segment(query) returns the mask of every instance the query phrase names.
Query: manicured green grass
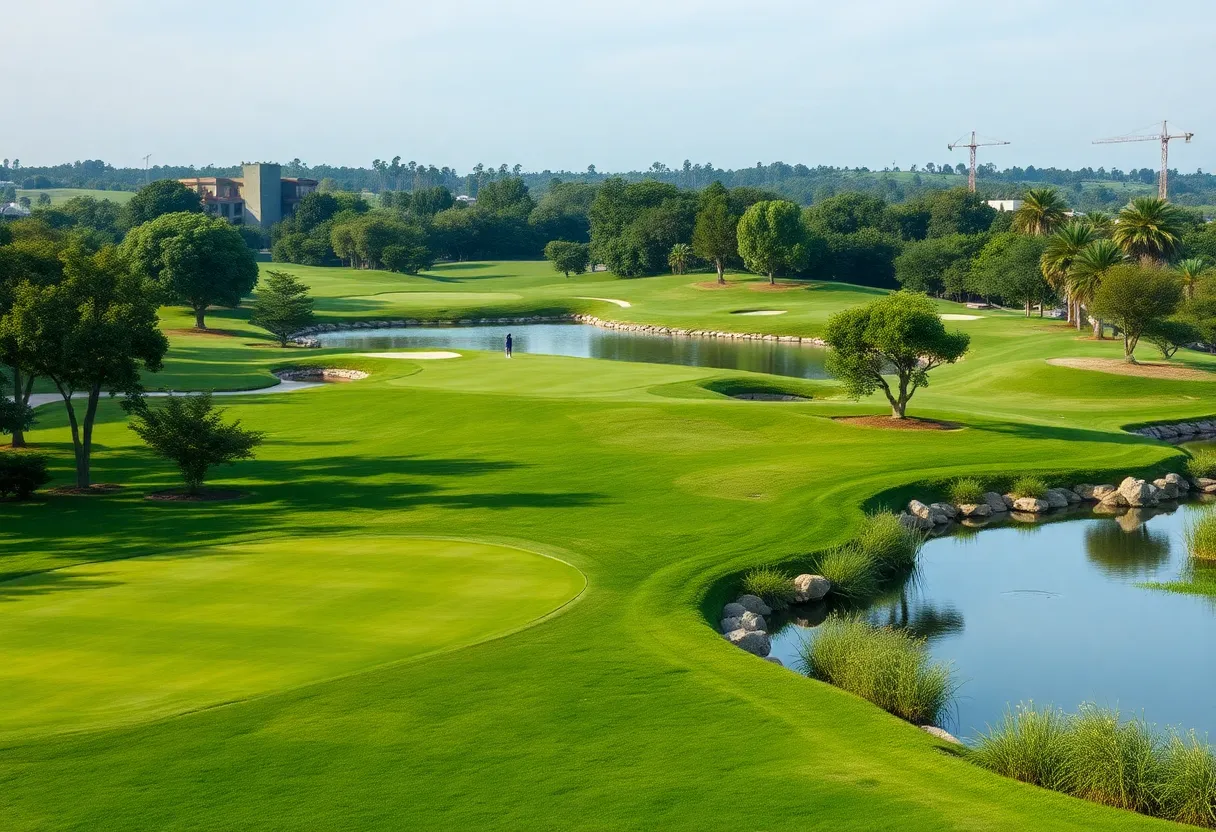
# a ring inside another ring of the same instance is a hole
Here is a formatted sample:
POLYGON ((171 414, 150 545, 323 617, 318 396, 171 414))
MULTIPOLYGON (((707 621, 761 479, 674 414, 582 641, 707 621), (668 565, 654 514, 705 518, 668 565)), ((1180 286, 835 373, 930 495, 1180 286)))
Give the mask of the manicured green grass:
POLYGON ((28 196, 35 205, 39 195, 45 193, 51 197, 52 206, 61 204, 75 197, 91 197, 97 199, 104 199, 123 204, 129 201, 135 192, 130 191, 97 190, 91 189, 69 188, 52 188, 37 190, 28 190, 18 189, 18 196, 28 196))
MULTIPOLYGON (((305 360, 368 370, 368 380, 293 393, 224 399, 231 414, 268 437, 256 460, 217 471, 215 485, 251 492, 240 502, 191 505, 145 501, 146 492, 177 485, 177 474, 139 444, 116 401, 102 402, 96 437, 96 479, 127 486, 106 497, 48 496, 30 503, 0 504, 0 576, 46 573, 40 603, 87 606, 108 588, 76 589, 51 577, 99 561, 102 573, 121 569, 114 559, 153 557, 152 568, 201 564, 222 546, 280 545, 261 577, 268 598, 295 586, 314 599, 336 579, 326 558, 358 557, 371 539, 456 538, 553 555, 587 575, 584 594, 553 617, 501 639, 468 643, 533 619, 571 592, 517 615, 510 581, 477 595, 494 613, 469 608, 471 571, 417 567, 427 611, 401 625, 419 637, 379 632, 338 580, 333 597, 347 621, 308 620, 327 641, 346 633, 359 641, 351 672, 288 663, 253 696, 237 692, 228 705, 70 735, 31 730, 0 746, 3 825, 13 829, 137 829, 770 828, 808 818, 833 829, 973 829, 1139 829, 1159 822, 1016 784, 939 750, 934 739, 852 695, 747 656, 712 630, 730 576, 844 543, 861 530, 867 498, 918 481, 1031 474, 1064 480, 1078 469, 1119 474, 1182 462, 1178 449, 1121 431, 1123 424, 1211 415, 1207 383, 1121 377, 1043 364, 1054 355, 1118 355, 1118 345, 1081 340, 1064 326, 997 312, 956 324, 974 335, 974 350, 961 364, 940 369, 913 401, 911 413, 959 422, 960 431, 886 431, 834 421, 829 416, 885 411, 878 399, 855 404, 831 397, 775 405, 731 400, 708 388, 727 379, 766 379, 746 373, 541 356, 476 353, 433 362, 361 358, 335 350, 278 350, 247 323, 247 310, 212 312, 211 326, 232 334, 193 335, 182 309, 165 313, 172 346, 164 372, 148 383, 178 389, 259 387, 272 383, 271 368, 305 360), (448 637, 444 620, 465 614, 471 629, 448 637)), ((617 281, 600 273, 565 280, 541 263, 455 264, 416 278, 341 269, 305 271, 325 320, 436 316, 451 311, 583 310, 620 320, 814 335, 831 312, 872 296, 872 291, 836 285, 771 293, 741 284, 723 291, 695 288, 704 275, 617 281), (730 316, 729 310, 762 306, 790 311, 770 319, 730 316), (460 300, 461 292, 520 295, 520 300, 460 300), (582 295, 630 300, 632 308, 576 299, 582 295), (428 292, 415 306, 398 293, 428 292)), ((70 449, 63 407, 49 405, 29 438, 50 455, 58 482, 68 482, 70 449)), ((125 631, 132 657, 161 624, 140 614, 125 631)), ((62 697, 97 675, 78 662, 61 666, 62 697)), ((179 620, 224 613, 217 593, 195 611, 183 588, 179 620)), ((35 634, 21 646, 31 663, 63 644, 35 634)), ((290 626, 265 629, 266 640, 303 637, 290 626)), ((222 628, 239 644, 243 625, 234 613, 222 628)), ((84 641, 94 625, 81 619, 74 632, 84 641)))

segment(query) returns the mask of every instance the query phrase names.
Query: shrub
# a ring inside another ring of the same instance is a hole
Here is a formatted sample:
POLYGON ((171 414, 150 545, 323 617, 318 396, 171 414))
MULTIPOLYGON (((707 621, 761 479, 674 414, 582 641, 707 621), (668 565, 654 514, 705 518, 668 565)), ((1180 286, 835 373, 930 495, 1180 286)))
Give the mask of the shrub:
POLYGON ((801 656, 803 666, 808 675, 863 697, 889 712, 918 725, 936 723, 948 705, 955 689, 949 664, 931 662, 925 641, 902 630, 875 627, 859 619, 832 617, 819 627, 814 639, 803 646, 801 656))
POLYGON ((976 763, 997 773, 1035 785, 1058 790, 1064 782, 1069 721, 1062 711, 1052 708, 1037 709, 1032 704, 1019 705, 1015 711, 1006 711, 1001 724, 980 736, 971 756, 976 763))
POLYGON ((1191 457, 1187 462, 1187 470, 1193 477, 1216 478, 1216 449, 1210 448, 1199 448, 1193 452, 1191 457))
POLYGON ((830 581, 833 592, 848 598, 863 598, 873 595, 878 587, 879 575, 878 565, 871 554, 855 546, 847 545, 828 550, 817 557, 814 570, 830 581))
POLYGON ((14 496, 20 500, 28 499, 36 489, 48 483, 52 479, 47 469, 47 457, 41 453, 11 452, 0 453, 0 497, 14 496))
POLYGON ((1009 492, 1016 498, 1029 497, 1039 498, 1043 496, 1047 489, 1046 483, 1040 478, 1032 476, 1021 476, 1014 481, 1009 492))
POLYGON ((958 478, 951 483, 948 489, 949 499, 954 505, 975 505, 983 502, 985 490, 981 482, 973 478, 958 478))
POLYGON ((926 536, 922 532, 905 527, 894 513, 887 511, 879 511, 868 516, 853 544, 855 548, 871 558, 880 572, 891 572, 913 568, 926 536))
POLYGON ((1154 805, 1154 791, 1161 769, 1158 753, 1161 743, 1146 722, 1140 718, 1122 722, 1118 710, 1088 704, 1082 706, 1079 712, 1071 721, 1067 737, 1067 755, 1064 778, 1065 790, 1078 797, 1120 808, 1141 812, 1150 812, 1154 805))
POLYGON ((1184 534, 1188 550, 1192 557, 1205 560, 1216 560, 1216 511, 1209 509, 1196 520, 1187 524, 1184 534))
POLYGON ((769 567, 761 567, 750 570, 744 577, 742 588, 744 593, 752 594, 764 599, 767 604, 775 609, 784 608, 793 600, 795 593, 792 576, 781 570, 769 567))
POLYGON ((1197 739, 1193 732, 1183 738, 1174 732, 1161 754, 1160 772, 1156 792, 1156 799, 1160 816, 1177 822, 1216 829, 1216 758, 1210 745, 1197 739))

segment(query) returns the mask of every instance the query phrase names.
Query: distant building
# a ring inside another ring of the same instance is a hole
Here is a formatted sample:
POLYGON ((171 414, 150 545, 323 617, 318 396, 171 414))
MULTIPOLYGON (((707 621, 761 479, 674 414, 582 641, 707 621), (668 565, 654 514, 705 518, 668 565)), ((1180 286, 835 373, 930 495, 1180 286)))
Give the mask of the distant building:
POLYGON ((986 204, 1000 212, 1010 211, 1015 213, 1022 205, 1024 200, 1018 199, 998 199, 996 200, 987 200, 986 204))
POLYGON ((16 203, 7 203, 0 206, 0 218, 7 219, 15 219, 27 217, 31 216, 31 210, 16 203))
POLYGON ((234 224, 257 225, 268 228, 294 213, 301 199, 317 189, 318 181, 310 179, 282 177, 280 164, 244 164, 242 177, 196 177, 178 180, 201 195, 205 212, 226 219, 234 224))
POLYGON ((465 195, 460 195, 455 198, 455 201, 461 203, 467 207, 471 207, 477 203, 477 198, 465 195))

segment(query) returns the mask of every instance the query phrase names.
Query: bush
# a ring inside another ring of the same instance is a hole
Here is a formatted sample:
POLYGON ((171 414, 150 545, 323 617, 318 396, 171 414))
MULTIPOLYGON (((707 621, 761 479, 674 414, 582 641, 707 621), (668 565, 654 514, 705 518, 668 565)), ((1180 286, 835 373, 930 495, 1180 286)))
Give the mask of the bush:
POLYGON ((1216 757, 1208 743, 1198 741, 1193 732, 1184 738, 1174 732, 1162 752, 1158 785, 1156 791, 1159 815, 1172 821, 1216 829, 1216 757))
POLYGON ((833 592, 848 598, 864 598, 873 595, 878 588, 879 570, 877 563, 872 555, 855 546, 847 545, 828 550, 817 557, 815 563, 815 571, 830 581, 833 592))
POLYGON ((1041 498, 1047 489, 1047 485, 1042 479, 1032 476, 1021 476, 1014 481, 1009 492, 1016 498, 1028 497, 1041 498))
POLYGON ((13 496, 20 500, 28 499, 36 489, 48 483, 52 479, 47 469, 47 456, 35 453, 11 451, 0 453, 0 496, 5 498, 13 496))
POLYGON ((1084 704, 1071 722, 1067 736, 1067 756, 1064 779, 1066 790, 1075 796, 1111 806, 1141 812, 1150 812, 1154 807, 1154 792, 1161 770, 1159 755, 1161 743, 1143 718, 1122 722, 1118 711, 1084 704))
POLYGON ((1186 462, 1188 473, 1197 478, 1216 478, 1216 449, 1210 448, 1200 448, 1193 451, 1191 458, 1186 462))
POLYGON ((958 478, 951 483, 948 489, 949 499, 954 505, 976 505, 983 502, 985 491, 983 485, 979 480, 972 478, 958 478))
POLYGON ((1191 557, 1206 560, 1216 560, 1216 511, 1207 510, 1196 520, 1187 524, 1184 534, 1187 547, 1191 557))
POLYGON ((905 527, 894 513, 886 511, 869 514, 858 535, 852 545, 873 560, 880 573, 887 573, 913 568, 926 536, 922 532, 905 527))
POLYGON ((792 576, 781 570, 769 567, 761 567, 750 570, 744 577, 742 588, 744 593, 755 595, 765 600, 768 605, 775 609, 785 608, 793 599, 795 594, 792 576))
POLYGON ((976 763, 1000 774, 1031 784, 1058 790, 1063 786, 1066 766, 1068 719, 1061 711, 1051 708, 1036 710, 1032 704, 1025 706, 1019 705, 1015 711, 1007 711, 1001 724, 980 736, 971 756, 976 763))
POLYGON ((949 665, 931 661, 925 641, 902 630, 875 627, 861 620, 833 616, 819 627, 814 639, 802 647, 801 658, 806 674, 865 698, 887 711, 917 725, 936 724, 951 700, 955 687, 949 665))

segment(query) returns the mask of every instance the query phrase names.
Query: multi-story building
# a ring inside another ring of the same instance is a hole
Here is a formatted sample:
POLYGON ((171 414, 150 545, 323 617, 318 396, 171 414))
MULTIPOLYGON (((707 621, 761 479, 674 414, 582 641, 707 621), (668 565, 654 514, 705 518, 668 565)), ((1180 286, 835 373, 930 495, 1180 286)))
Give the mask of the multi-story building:
POLYGON ((258 225, 268 228, 293 213, 303 197, 316 190, 318 184, 316 180, 281 176, 281 165, 268 163, 243 165, 243 177, 197 177, 178 180, 201 195, 205 212, 227 219, 234 224, 258 225))

